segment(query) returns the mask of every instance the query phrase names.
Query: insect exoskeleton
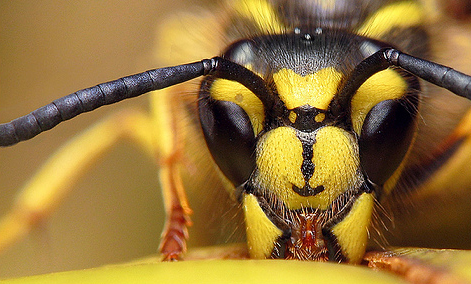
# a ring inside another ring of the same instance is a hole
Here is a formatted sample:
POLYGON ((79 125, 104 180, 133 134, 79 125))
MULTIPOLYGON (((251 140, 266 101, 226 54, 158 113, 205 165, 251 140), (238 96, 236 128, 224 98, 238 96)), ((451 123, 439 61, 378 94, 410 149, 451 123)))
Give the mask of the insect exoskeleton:
MULTIPOLYGON (((201 129, 212 158, 230 186, 231 192, 243 207, 249 255, 254 258, 275 258, 360 263, 365 253, 375 205, 394 190, 407 168, 416 137, 425 87, 421 78, 469 99, 471 95, 471 77, 447 67, 421 59, 429 55, 428 35, 425 29, 425 12, 417 1, 330 1, 246 0, 230 2, 215 30, 223 34, 228 43, 219 56, 192 63, 151 70, 73 93, 10 123, 0 125, 0 145, 7 146, 29 139, 81 113, 155 90, 162 89, 203 76, 196 101, 201 129)), ((161 251, 166 260, 179 259, 186 249, 187 228, 191 211, 187 202, 181 178, 181 134, 175 122, 177 105, 181 109, 188 105, 174 103, 172 93, 164 92, 152 100, 149 118, 143 118, 134 130, 126 130, 151 157, 158 157, 159 175, 166 201, 167 225, 162 238, 161 251), (156 133, 144 131, 149 124, 156 133)), ((431 157, 446 160, 450 153, 445 150, 431 157)), ((464 136, 463 131, 448 146, 458 146, 456 142, 464 136)))
MULTIPOLYGON (((267 92, 252 91, 241 83, 209 76, 204 79, 199 96, 199 109, 201 124, 209 148, 220 169, 236 188, 244 208, 250 256, 257 258, 279 258, 359 262, 364 253, 375 200, 388 193, 394 187, 414 138, 417 124, 420 85, 416 77, 394 68, 349 79, 355 84, 355 80, 362 81, 353 92, 346 94, 339 91, 346 87, 349 77, 360 62, 383 48, 394 46, 416 55, 426 53, 426 45, 411 45, 426 37, 421 25, 422 11, 417 3, 409 1, 377 2, 355 1, 349 3, 342 1, 332 1, 331 5, 319 2, 290 4, 291 9, 275 10, 279 6, 259 1, 249 1, 244 3, 259 14, 251 14, 240 7, 238 20, 250 18, 256 27, 268 26, 273 33, 252 36, 233 43, 223 53, 224 58, 241 65, 262 78, 267 87, 267 92), (401 35, 409 31, 410 42, 404 42, 401 35), (264 15, 276 15, 269 23, 264 15), (356 10, 351 7, 362 7, 356 10)), ((281 7, 286 7, 288 2, 278 1, 281 7)))

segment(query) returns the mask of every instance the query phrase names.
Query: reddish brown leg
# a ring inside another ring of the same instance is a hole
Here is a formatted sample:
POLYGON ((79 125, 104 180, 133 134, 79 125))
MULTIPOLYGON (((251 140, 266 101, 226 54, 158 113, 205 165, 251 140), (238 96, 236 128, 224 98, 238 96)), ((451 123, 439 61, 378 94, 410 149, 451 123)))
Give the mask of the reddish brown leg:
POLYGON ((186 251, 186 241, 188 238, 188 232, 187 227, 192 224, 189 216, 192 212, 188 205, 181 179, 178 165, 169 161, 169 165, 161 168, 160 173, 161 183, 163 187, 163 191, 164 195, 166 212, 166 225, 162 235, 160 247, 160 252, 162 253, 164 261, 172 261, 181 259, 181 255, 186 251))
POLYGON ((181 170, 183 155, 185 131, 185 126, 179 124, 185 116, 182 112, 182 105, 180 100, 176 100, 173 91, 159 92, 159 100, 153 103, 153 112, 155 140, 157 148, 156 156, 159 162, 159 177, 164 199, 164 203, 166 215, 166 222, 164 230, 161 237, 160 250, 163 256, 163 260, 176 260, 181 259, 182 254, 186 252, 186 242, 188 238, 188 232, 187 227, 191 225, 190 215, 192 214, 187 198, 183 184, 181 174, 181 170))

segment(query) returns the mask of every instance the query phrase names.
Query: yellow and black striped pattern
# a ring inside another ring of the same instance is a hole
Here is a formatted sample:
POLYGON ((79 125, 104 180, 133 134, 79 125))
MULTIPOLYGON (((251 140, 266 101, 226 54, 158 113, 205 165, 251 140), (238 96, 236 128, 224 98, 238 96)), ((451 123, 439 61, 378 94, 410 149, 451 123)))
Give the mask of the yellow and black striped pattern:
MULTIPOLYGON (((210 97, 216 101, 232 102, 244 110, 250 120, 257 141, 255 155, 256 168, 250 178, 250 184, 254 193, 243 193, 242 199, 245 215, 249 250, 252 257, 258 258, 287 256, 281 251, 284 231, 273 217, 275 215, 289 224, 296 218, 313 218, 319 221, 321 227, 309 229, 320 246, 326 246, 324 242, 329 242, 338 250, 333 254, 319 253, 314 259, 359 262, 366 248, 368 232, 376 196, 371 190, 361 193, 366 182, 362 171, 358 138, 362 133, 362 126, 370 110, 379 103, 386 100, 400 100, 409 90, 409 83, 401 74, 392 69, 379 72, 367 80, 358 90, 351 100, 351 108, 348 114, 352 130, 347 130, 328 119, 331 104, 352 66, 361 59, 353 59, 344 66, 318 58, 311 59, 322 63, 312 68, 299 68, 300 62, 288 63, 300 57, 298 49, 281 52, 283 58, 272 58, 278 67, 260 67, 256 59, 250 58, 260 56, 254 52, 245 50, 243 55, 234 59, 269 82, 275 94, 284 106, 286 117, 276 118, 286 122, 275 126, 266 124, 271 110, 265 108, 263 103, 256 95, 241 84, 222 79, 215 79, 208 91, 210 97), (297 129, 296 124, 302 115, 299 109, 315 109, 312 120, 317 126, 315 130, 304 131, 297 129), (271 205, 270 212, 260 206, 261 199, 271 205)), ((263 52, 277 54, 276 48, 269 45, 276 40, 269 35, 290 34, 301 34, 307 42, 311 35, 326 33, 325 38, 334 42, 337 36, 347 51, 350 47, 339 31, 353 37, 357 35, 378 40, 395 40, 397 30, 420 27, 423 14, 420 5, 413 1, 396 1, 378 4, 362 1, 362 12, 354 19, 350 19, 346 9, 338 22, 328 21, 329 15, 335 15, 342 11, 342 1, 315 2, 317 14, 308 15, 303 19, 293 18, 291 13, 277 9, 277 5, 288 4, 283 1, 262 1, 251 0, 235 2, 233 22, 243 21, 244 25, 254 27, 253 31, 238 32, 246 38, 267 36, 260 45, 263 52), (307 26, 298 26, 303 20, 307 26), (308 31, 304 36, 301 28, 308 31), (345 26, 346 21, 353 24, 345 26)), ((400 174, 401 167, 384 184, 384 191, 389 192, 400 174)), ((359 49, 365 57, 372 53, 370 42, 366 41, 359 49)), ((321 50, 326 57, 342 52, 341 47, 336 50, 321 50)), ((302 253, 297 254, 296 249, 287 249, 294 258, 304 258, 302 253)), ((396 40, 395 45, 402 44, 396 40)))

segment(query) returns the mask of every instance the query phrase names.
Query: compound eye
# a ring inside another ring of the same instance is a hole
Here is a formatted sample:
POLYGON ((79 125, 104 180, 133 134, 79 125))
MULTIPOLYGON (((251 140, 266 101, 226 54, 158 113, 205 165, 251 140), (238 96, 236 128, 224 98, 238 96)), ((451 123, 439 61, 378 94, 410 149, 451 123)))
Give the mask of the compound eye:
POLYGON ((360 160, 363 169, 370 181, 378 185, 383 185, 391 176, 399 166, 407 152, 413 139, 416 126, 416 106, 411 105, 406 98, 395 100, 385 100, 375 105, 368 113, 363 124, 359 140, 360 160))
POLYGON ((223 173, 236 187, 247 181, 255 167, 255 146, 256 142, 253 127, 248 115, 240 106, 233 102, 216 100, 206 96, 199 99, 199 111, 200 119, 206 142, 213 157, 219 167, 223 173))

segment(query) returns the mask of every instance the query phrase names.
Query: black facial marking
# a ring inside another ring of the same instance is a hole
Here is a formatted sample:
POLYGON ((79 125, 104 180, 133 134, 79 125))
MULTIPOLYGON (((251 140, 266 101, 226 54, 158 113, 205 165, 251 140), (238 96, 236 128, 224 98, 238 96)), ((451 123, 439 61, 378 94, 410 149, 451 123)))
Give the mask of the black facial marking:
POLYGON ((297 135, 298 139, 301 141, 303 149, 302 155, 303 157, 303 161, 301 167, 301 171, 303 175, 304 181, 304 187, 300 188, 293 184, 292 187, 293 191, 304 197, 316 195, 324 190, 324 186, 318 186, 314 188, 310 187, 309 181, 313 174, 315 169, 315 165, 312 161, 313 155, 313 146, 316 141, 313 133, 298 132, 297 135))
POLYGON ((301 131, 306 132, 310 132, 314 131, 322 126, 326 124, 325 121, 319 122, 316 121, 316 116, 322 113, 327 113, 324 111, 308 105, 303 105, 292 110, 296 115, 296 119, 294 123, 290 121, 288 115, 285 119, 285 123, 301 131))

